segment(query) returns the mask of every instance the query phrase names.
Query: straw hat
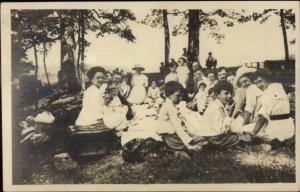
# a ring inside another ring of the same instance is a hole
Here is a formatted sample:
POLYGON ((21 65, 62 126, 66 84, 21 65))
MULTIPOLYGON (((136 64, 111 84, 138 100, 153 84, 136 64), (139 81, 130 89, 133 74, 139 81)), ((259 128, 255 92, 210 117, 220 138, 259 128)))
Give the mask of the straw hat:
POLYGON ((143 67, 139 64, 137 64, 131 69, 136 70, 141 70, 141 71, 145 70, 144 67, 143 67))
POLYGON ((247 74, 256 72, 256 68, 250 68, 245 66, 241 66, 243 67, 238 68, 236 72, 236 75, 234 81, 234 85, 237 86, 238 86, 238 82, 241 77, 247 74))

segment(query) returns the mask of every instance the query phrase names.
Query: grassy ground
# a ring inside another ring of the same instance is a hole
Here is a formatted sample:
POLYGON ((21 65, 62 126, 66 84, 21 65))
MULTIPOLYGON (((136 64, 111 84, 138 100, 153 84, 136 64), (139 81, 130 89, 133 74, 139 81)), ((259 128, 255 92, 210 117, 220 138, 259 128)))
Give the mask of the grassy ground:
POLYGON ((52 140, 44 145, 34 146, 27 144, 19 144, 21 131, 18 125, 19 121, 24 119, 29 113, 27 114, 14 108, 13 135, 13 184, 117 184, 121 183, 140 184, 144 184, 153 183, 157 184, 174 183, 262 183, 285 182, 295 182, 295 151, 294 146, 281 146, 268 152, 248 150, 244 151, 238 150, 214 151, 206 150, 194 155, 192 160, 181 160, 170 154, 162 154, 158 157, 154 158, 147 157, 145 162, 138 163, 127 163, 123 161, 120 149, 113 150, 111 153, 103 157, 89 161, 78 162, 78 167, 72 171, 66 172, 57 171, 54 166, 53 157, 59 150, 63 148, 66 141, 64 125, 58 125, 54 128, 57 132, 52 140))
POLYGON ((14 184, 110 184, 129 183, 134 184, 163 183, 261 183, 284 182, 295 182, 295 158, 294 151, 290 148, 282 147, 268 152, 240 151, 236 150, 218 151, 203 151, 195 155, 192 160, 183 160, 175 158, 170 154, 163 154, 162 156, 154 158, 147 157, 145 162, 138 163, 127 163, 123 161, 120 150, 114 150, 109 154, 101 158, 87 161, 78 162, 78 167, 74 170, 67 172, 61 172, 56 170, 53 164, 53 157, 55 149, 51 149, 51 146, 44 146, 34 150, 32 146, 23 147, 23 149, 15 156, 17 160, 14 164, 14 184))

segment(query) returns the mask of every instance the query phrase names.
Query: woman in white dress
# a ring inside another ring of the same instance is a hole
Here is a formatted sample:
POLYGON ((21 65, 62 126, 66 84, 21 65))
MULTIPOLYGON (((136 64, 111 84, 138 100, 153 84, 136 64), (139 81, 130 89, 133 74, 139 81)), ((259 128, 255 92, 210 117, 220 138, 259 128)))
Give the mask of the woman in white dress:
POLYGON ((91 83, 90 87, 88 87, 84 93, 84 96, 82 102, 82 109, 75 123, 77 125, 83 126, 92 125, 98 123, 103 122, 103 111, 104 101, 103 96, 106 85, 107 84, 103 84, 103 82, 105 78, 105 69, 101 67, 93 67, 88 71, 87 75, 91 83))
POLYGON ((128 98, 128 101, 132 104, 140 104, 144 102, 146 95, 146 89, 148 86, 148 78, 146 75, 142 74, 142 71, 145 69, 139 65, 137 65, 132 69, 136 71, 136 74, 133 76, 131 81, 132 89, 128 98))
POLYGON ((124 76, 122 77, 122 81, 120 85, 119 84, 119 89, 121 96, 125 97, 123 98, 128 98, 128 97, 130 90, 130 86, 128 84, 128 77, 124 76))
POLYGON ((253 137, 257 137, 262 139, 266 141, 270 141, 276 139, 283 141, 292 138, 295 134, 295 126, 293 120, 290 115, 290 106, 288 97, 281 83, 272 83, 270 80, 270 75, 267 71, 263 70, 258 70, 256 73, 255 82, 260 89, 264 91, 262 98, 262 105, 258 112, 258 120, 254 123, 242 127, 242 131, 249 132, 253 137))

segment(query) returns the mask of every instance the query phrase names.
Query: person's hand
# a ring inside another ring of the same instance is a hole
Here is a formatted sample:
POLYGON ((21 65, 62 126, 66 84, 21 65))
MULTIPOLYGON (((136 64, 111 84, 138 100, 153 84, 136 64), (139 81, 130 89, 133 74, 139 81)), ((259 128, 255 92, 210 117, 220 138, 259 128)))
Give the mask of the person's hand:
POLYGON ((188 102, 186 105, 186 106, 188 109, 192 109, 193 107, 193 103, 192 102, 188 102))
POLYGON ((229 116, 225 117, 224 122, 224 123, 226 127, 230 127, 232 123, 232 117, 231 119, 229 116))

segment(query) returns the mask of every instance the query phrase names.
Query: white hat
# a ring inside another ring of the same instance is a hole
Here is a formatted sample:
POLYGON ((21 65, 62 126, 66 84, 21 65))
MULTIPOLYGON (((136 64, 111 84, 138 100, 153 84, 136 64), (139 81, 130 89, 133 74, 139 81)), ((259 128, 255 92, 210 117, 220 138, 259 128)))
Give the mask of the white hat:
POLYGON ((241 67, 237 69, 235 78, 234 83, 235 86, 238 86, 238 82, 241 77, 249 73, 253 73, 256 72, 256 68, 251 68, 244 66, 241 67))
POLYGON ((144 67, 143 67, 139 64, 137 64, 131 69, 135 70, 139 69, 143 71, 144 69, 145 71, 144 67))

